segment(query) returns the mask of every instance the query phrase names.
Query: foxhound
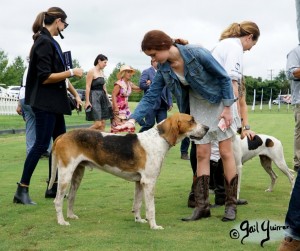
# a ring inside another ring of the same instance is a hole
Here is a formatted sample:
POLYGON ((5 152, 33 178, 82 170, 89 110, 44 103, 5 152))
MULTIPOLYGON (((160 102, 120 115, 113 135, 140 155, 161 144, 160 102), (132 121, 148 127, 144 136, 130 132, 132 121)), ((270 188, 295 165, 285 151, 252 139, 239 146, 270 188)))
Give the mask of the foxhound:
POLYGON ((49 185, 49 190, 54 182, 56 172, 58 169, 58 183, 57 194, 54 202, 57 215, 58 224, 63 225, 69 225, 69 222, 65 221, 62 211, 63 205, 63 199, 66 194, 68 185, 70 184, 68 199, 67 217, 73 219, 79 219, 73 212, 73 207, 77 189, 79 188, 86 167, 96 168, 112 174, 126 180, 135 182, 135 193, 132 211, 134 212, 135 222, 144 223, 148 221, 151 229, 163 229, 163 227, 156 224, 155 213, 154 195, 155 183, 160 173, 163 161, 168 150, 177 143, 186 137, 197 139, 202 139, 209 129, 207 126, 197 123, 191 115, 179 113, 177 113, 166 119, 150 130, 136 134, 118 135, 90 129, 79 129, 67 132, 56 139, 53 145, 52 154, 52 175, 49 185), (142 203, 143 193, 146 207, 146 219, 141 218, 140 210, 142 203))
POLYGON ((289 169, 286 163, 284 156, 283 147, 281 141, 276 138, 272 136, 261 134, 256 134, 253 140, 250 140, 246 137, 242 139, 238 136, 233 137, 233 145, 238 174, 239 175, 238 184, 238 189, 237 198, 239 198, 240 187, 241 185, 242 167, 245 162, 251 159, 256 156, 260 156, 260 162, 265 170, 269 175, 271 179, 271 183, 269 187, 264 191, 268 192, 272 192, 277 178, 278 177, 272 168, 272 162, 286 175, 289 180, 292 189, 294 185, 294 179, 293 170, 289 169))

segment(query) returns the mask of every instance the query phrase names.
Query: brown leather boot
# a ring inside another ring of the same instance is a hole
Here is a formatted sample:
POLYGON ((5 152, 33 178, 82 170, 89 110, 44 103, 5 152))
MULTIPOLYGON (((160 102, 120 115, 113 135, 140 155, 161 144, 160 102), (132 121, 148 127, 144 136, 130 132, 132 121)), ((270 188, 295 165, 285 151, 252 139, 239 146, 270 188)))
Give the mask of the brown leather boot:
POLYGON ((193 213, 190 217, 184 218, 181 220, 186 221, 193 221, 198 220, 202 218, 210 217, 209 196, 209 176, 207 175, 202 175, 204 176, 197 177, 194 183, 195 206, 193 213))
POLYGON ((212 169, 212 165, 215 165, 215 169, 213 177, 214 182, 215 186, 214 190, 215 196, 215 204, 210 207, 212 208, 217 207, 225 205, 225 201, 226 195, 225 190, 224 179, 224 175, 223 164, 222 159, 218 159, 220 160, 216 163, 212 163, 212 160, 210 166, 212 169))
POLYGON ((193 182, 191 188, 191 190, 188 197, 188 203, 187 203, 189 208, 195 208, 195 195, 194 193, 195 181, 197 177, 198 176, 193 176, 193 182))
POLYGON ((287 236, 287 237, 284 238, 281 243, 278 249, 276 250, 279 251, 300 251, 300 241, 299 241, 287 236))
POLYGON ((235 220, 236 216, 237 208, 237 191, 238 179, 238 175, 236 174, 231 180, 229 183, 225 177, 225 190, 226 194, 225 205, 225 213, 222 219, 222 221, 226 222, 227 221, 231 221, 235 220))
POLYGON ((191 190, 188 197, 188 203, 187 203, 189 208, 195 208, 195 195, 193 190, 191 190))

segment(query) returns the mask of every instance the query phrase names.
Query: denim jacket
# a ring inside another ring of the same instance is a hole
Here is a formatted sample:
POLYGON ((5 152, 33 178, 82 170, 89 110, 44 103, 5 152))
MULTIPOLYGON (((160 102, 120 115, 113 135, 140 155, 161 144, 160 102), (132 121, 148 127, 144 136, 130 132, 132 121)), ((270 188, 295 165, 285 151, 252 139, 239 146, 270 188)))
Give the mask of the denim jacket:
MULTIPOLYGON (((172 96, 172 95, 168 87, 166 86, 165 86, 162 91, 161 95, 157 97, 155 104, 153 108, 154 110, 163 109, 169 109, 172 105, 173 107, 172 96)), ((139 85, 140 89, 144 90, 144 95, 147 93, 150 87, 151 86, 146 84, 147 80, 149 80, 152 82, 155 76, 156 72, 155 68, 152 65, 151 67, 143 71, 140 78, 139 85)))
POLYGON ((172 94, 167 86, 166 85, 163 89, 160 97, 158 97, 153 108, 155 110, 164 109, 169 110, 172 105, 173 107, 172 94))
POLYGON ((178 107, 180 112, 184 112, 188 110, 189 102, 189 88, 193 89, 193 90, 211 103, 218 103, 223 102, 224 106, 230 106, 235 102, 231 80, 226 72, 223 68, 214 58, 208 50, 202 47, 193 45, 183 45, 175 44, 179 50, 184 62, 184 76, 189 85, 190 86, 183 86, 178 79, 178 78, 171 68, 169 61, 158 65, 158 70, 146 95, 144 95, 134 112, 130 117, 134 119, 138 122, 142 119, 147 112, 147 108, 153 106, 157 98, 161 93, 164 87, 167 86, 176 98, 178 107))

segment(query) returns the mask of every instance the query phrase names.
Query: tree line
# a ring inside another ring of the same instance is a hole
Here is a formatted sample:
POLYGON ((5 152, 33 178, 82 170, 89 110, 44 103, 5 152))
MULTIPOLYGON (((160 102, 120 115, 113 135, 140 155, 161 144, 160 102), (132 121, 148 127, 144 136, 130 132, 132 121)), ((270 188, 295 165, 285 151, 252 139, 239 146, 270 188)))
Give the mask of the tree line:
MULTIPOLYGON (((286 75, 285 70, 281 70, 275 78, 271 80, 262 80, 262 77, 255 78, 251 76, 245 76, 246 90, 247 95, 246 96, 247 103, 250 104, 253 102, 253 98, 254 90, 256 90, 256 97, 257 102, 260 102, 263 89, 263 102, 267 102, 271 99, 275 99, 279 94, 286 94, 290 93, 290 87, 289 82, 286 75), (272 97, 269 96, 272 94, 272 97)), ((26 68, 26 62, 21 56, 17 56, 10 65, 7 54, 2 50, 0 50, 0 83, 5 87, 13 85, 20 85, 22 80, 23 74, 26 68)), ((115 82, 117 81, 117 74, 119 71, 121 65, 126 64, 119 62, 108 77, 107 80, 107 89, 109 93, 111 93, 115 82)), ((73 84, 76 89, 85 89, 86 74, 80 79, 74 78, 70 78, 71 83, 73 84)), ((133 92, 129 99, 131 101, 139 101, 143 95, 143 92, 137 93, 133 92)), ((131 78, 132 82, 138 85, 141 72, 139 69, 135 69, 136 71, 135 75, 131 78)), ((79 61, 73 58, 73 67, 81 67, 79 61)))

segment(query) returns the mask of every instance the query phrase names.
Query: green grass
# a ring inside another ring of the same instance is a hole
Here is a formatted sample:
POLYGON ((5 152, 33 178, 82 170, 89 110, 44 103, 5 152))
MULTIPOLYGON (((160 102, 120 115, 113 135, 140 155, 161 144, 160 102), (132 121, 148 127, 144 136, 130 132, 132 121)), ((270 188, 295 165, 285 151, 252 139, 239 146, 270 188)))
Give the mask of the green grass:
MULTIPOLYGON (((0 130, 17 129, 22 129, 25 127, 25 123, 20 115, 8 115, 6 116, 0 115, 0 130)), ((290 105, 289 107, 289 111, 287 105, 281 105, 280 110, 278 110, 278 106, 274 105, 272 105, 272 109, 270 111, 267 105, 263 105, 263 110, 258 109, 260 108, 257 105, 254 112, 251 111, 251 106, 249 109, 249 113, 258 114, 281 114, 292 113, 292 109, 290 105)), ((78 115, 76 111, 73 111, 73 112, 72 116, 65 116, 66 125, 68 126, 72 126, 80 124, 87 124, 87 125, 91 124, 91 122, 85 120, 85 113, 81 111, 78 115)), ((133 102, 130 105, 132 112, 138 103, 133 102)), ((174 109, 170 112, 172 113, 176 111, 177 111, 177 107, 175 103, 174 109)), ((251 124, 253 124, 252 122, 251 120, 251 124)))
MULTIPOLYGON (((212 209, 212 217, 194 222, 182 222, 180 218, 191 215, 192 209, 187 208, 187 198, 191 184, 192 174, 189 162, 180 159, 179 145, 172 148, 169 152, 164 162, 161 174, 157 182, 155 197, 157 223, 166 229, 159 231, 150 230, 148 224, 136 224, 131 210, 133 197, 134 184, 96 170, 86 170, 85 176, 78 191, 75 206, 75 213, 79 216, 80 220, 70 220, 71 226, 59 226, 56 221, 56 213, 51 199, 44 199, 48 169, 48 160, 41 159, 33 175, 30 190, 30 194, 33 200, 37 202, 38 206, 26 206, 13 204, 12 199, 22 172, 25 155, 25 138, 24 134, 0 136, 0 178, 1 182, 0 197, 0 250, 141 250, 217 250, 276 250, 281 238, 281 233, 276 236, 272 232, 271 239, 264 244, 264 249, 260 245, 260 241, 265 237, 261 230, 258 240, 250 241, 250 237, 245 239, 243 245, 240 238, 236 240, 230 239, 229 232, 234 228, 238 229, 242 237, 245 233, 238 228, 244 220, 261 222, 263 220, 270 220, 271 224, 283 225, 288 204, 290 187, 287 177, 282 174, 277 167, 273 167, 279 177, 273 192, 269 193, 264 192, 270 182, 270 178, 259 164, 259 157, 249 161, 244 165, 241 191, 241 198, 247 199, 249 204, 245 206, 239 206, 236 222, 223 223, 221 219, 224 208, 212 209)), ((281 108, 280 112, 268 110, 249 112, 249 116, 252 128, 258 133, 274 135, 282 141, 287 164, 292 168, 293 146, 293 133, 294 123, 292 110, 287 111, 281 108)), ((17 116, 0 116, 0 127, 10 128, 16 126, 15 119, 23 120, 17 116)), ((86 122, 83 115, 66 117, 67 125, 86 122)))

